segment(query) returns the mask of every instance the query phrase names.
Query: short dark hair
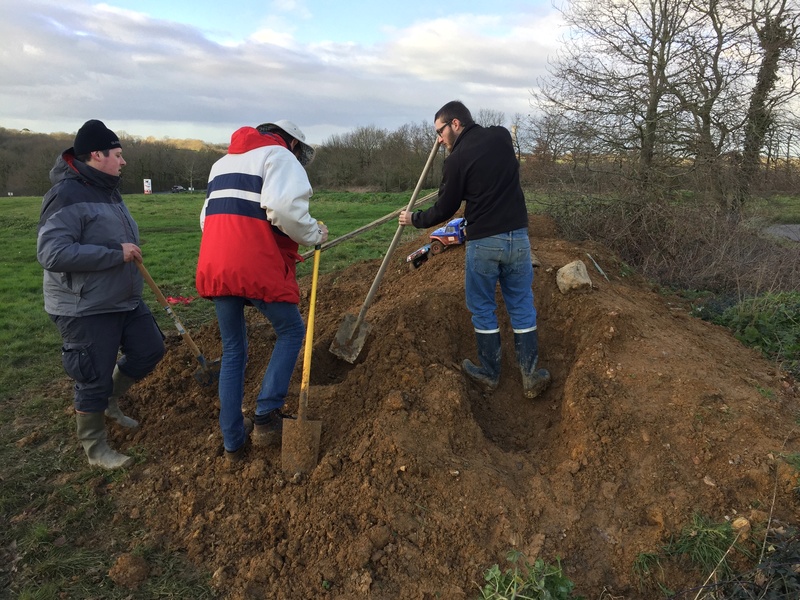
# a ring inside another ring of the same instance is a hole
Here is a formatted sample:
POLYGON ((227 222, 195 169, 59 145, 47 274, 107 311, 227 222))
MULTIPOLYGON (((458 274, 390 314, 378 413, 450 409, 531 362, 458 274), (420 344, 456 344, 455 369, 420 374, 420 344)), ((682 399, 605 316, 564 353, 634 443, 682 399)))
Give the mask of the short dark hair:
POLYGON ((468 108, 459 100, 455 100, 447 103, 438 110, 434 117, 434 121, 441 119, 443 121, 450 121, 457 118, 463 126, 473 125, 474 121, 468 108))

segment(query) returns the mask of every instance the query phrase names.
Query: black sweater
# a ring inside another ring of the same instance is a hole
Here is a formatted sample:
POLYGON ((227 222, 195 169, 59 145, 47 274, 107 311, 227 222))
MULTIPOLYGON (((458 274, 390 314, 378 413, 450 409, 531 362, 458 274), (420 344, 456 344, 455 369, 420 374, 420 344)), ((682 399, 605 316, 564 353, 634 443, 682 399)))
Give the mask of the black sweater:
POLYGON ((452 151, 445 161, 437 201, 431 208, 413 213, 412 220, 415 227, 427 228, 446 221, 456 213, 462 201, 466 202, 464 214, 467 223, 466 236, 469 241, 527 227, 528 219, 524 196, 519 179, 519 168, 509 130, 500 126, 484 127, 474 124, 467 127, 457 138, 452 151))

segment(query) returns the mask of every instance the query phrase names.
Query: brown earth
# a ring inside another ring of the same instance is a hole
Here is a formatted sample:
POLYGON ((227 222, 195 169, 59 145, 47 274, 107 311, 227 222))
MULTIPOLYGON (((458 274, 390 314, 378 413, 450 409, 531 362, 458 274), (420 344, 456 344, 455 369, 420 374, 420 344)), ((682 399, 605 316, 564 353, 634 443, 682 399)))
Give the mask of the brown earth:
MULTIPOLYGON (((641 588, 632 568, 639 553, 656 551, 698 513, 717 521, 744 516, 763 527, 770 516, 785 523, 798 523, 797 477, 779 454, 800 451, 795 422, 799 394, 794 382, 721 328, 689 316, 687 306, 634 276, 621 277, 622 264, 602 247, 559 240, 552 223, 532 217, 530 237, 539 260, 534 286, 540 333, 540 365, 551 371, 554 383, 541 400, 524 400, 508 321, 503 310, 503 376, 500 388, 488 396, 466 381, 458 367, 463 357, 475 358, 473 334, 463 295, 463 248, 450 249, 413 271, 403 258, 425 241, 423 236, 399 248, 366 317, 374 329, 354 366, 335 358, 328 349, 346 313, 357 313, 377 272, 379 261, 357 264, 344 271, 320 276, 309 398, 310 418, 323 421, 319 466, 305 479, 291 478, 280 471, 280 449, 250 448, 242 464, 231 467, 224 460, 217 420, 216 389, 200 387, 192 376, 198 365, 178 335, 169 335, 168 354, 155 373, 132 390, 123 405, 143 424, 133 435, 115 427, 110 436, 119 448, 142 447, 148 456, 114 492, 125 515, 145 520, 156 543, 186 552, 190 559, 213 574, 213 583, 226 598, 457 599, 477 597, 484 572, 514 548, 552 563, 559 557, 577 592, 589 598, 658 598, 657 589, 641 588), (556 270, 577 258, 585 262, 595 286, 587 292, 563 295, 556 286, 556 270), (594 267, 588 252, 611 281, 594 267)), ((272 328, 258 314, 250 314, 245 413, 250 413, 274 339, 272 328)), ((675 591, 701 584, 696 572, 664 562, 664 582, 675 591)), ((222 352, 215 325, 192 335, 209 359, 222 352)), ((295 412, 300 379, 300 359, 286 409, 295 412)), ((310 280, 302 280, 302 311, 306 311, 310 280)))

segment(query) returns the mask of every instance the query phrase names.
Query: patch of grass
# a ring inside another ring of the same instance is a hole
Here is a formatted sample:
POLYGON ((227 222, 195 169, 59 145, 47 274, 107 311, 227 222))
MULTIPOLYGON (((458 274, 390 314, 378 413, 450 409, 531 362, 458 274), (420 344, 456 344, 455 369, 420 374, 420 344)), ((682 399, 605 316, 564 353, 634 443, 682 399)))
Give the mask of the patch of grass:
POLYGON ((743 344, 757 349, 767 357, 779 363, 782 367, 796 375, 800 375, 800 292, 784 292, 782 293, 770 293, 753 298, 746 299, 722 312, 719 316, 713 319, 715 323, 728 327, 743 344))
POLYGON ((795 452, 788 454, 782 456, 785 462, 795 469, 796 471, 800 471, 800 453, 795 452))
POLYGON ((771 400, 775 400, 775 391, 758 385, 757 384, 756 388, 759 394, 763 396, 766 399, 771 400))
MULTIPOLYGON (((754 570, 742 572, 758 562, 756 556, 761 549, 761 541, 755 533, 749 538, 739 538, 728 521, 717 523, 702 515, 695 513, 687 525, 656 553, 640 553, 633 563, 633 571, 638 580, 640 588, 658 588, 664 597, 739 600, 762 598, 779 599, 800 596, 762 595, 726 595, 720 591, 742 583, 746 589, 750 582, 757 582, 765 587, 757 589, 777 594, 782 588, 778 576, 769 581, 760 575, 762 566, 758 565, 754 570), (676 561, 680 569, 695 569, 705 580, 701 586, 679 592, 668 589, 664 581, 663 565, 676 561)), ((782 528, 763 532, 767 538, 779 538, 787 532, 782 528)), ((794 571, 795 564, 784 565, 786 573, 794 571)), ((773 552, 775 545, 765 545, 769 552, 773 552)), ((793 552, 800 550, 799 546, 793 552)))
POLYGON ((685 558, 693 565, 701 569, 705 576, 716 570, 726 575, 732 571, 725 558, 726 554, 734 541, 735 535, 729 522, 716 523, 699 514, 695 514, 688 525, 683 528, 679 535, 670 541, 664 549, 665 554, 672 556, 680 556, 685 558))
POLYGON ((646 582, 653 578, 657 569, 662 575, 663 573, 658 553, 639 553, 636 558, 633 565, 633 571, 639 583, 640 592, 645 586, 646 582))
POLYGON ((768 198, 754 199, 750 202, 750 210, 758 214, 769 222, 776 224, 796 224, 800 223, 800 197, 796 196, 790 196, 776 195, 768 198))
MULTIPOLYGON (((113 518, 117 509, 108 488, 126 484, 128 472, 123 469, 107 472, 89 467, 74 437, 74 420, 66 416, 64 398, 56 394, 30 394, 30 401, 24 403, 14 399, 3 404, 0 432, 0 587, 2 597, 55 600, 66 598, 81 600, 104 598, 113 600, 162 598, 203 599, 214 597, 207 574, 198 572, 182 555, 147 547, 133 549, 145 556, 151 568, 150 575, 137 592, 116 586, 107 575, 118 553, 128 551, 126 545, 144 537, 139 521, 113 518)), ((63 386, 63 391, 68 395, 69 386, 63 386)))
POLYGON ((538 558, 533 564, 529 563, 520 552, 513 550, 507 554, 507 562, 511 565, 502 572, 498 564, 493 565, 484 575, 485 584, 480 590, 482 600, 579 600, 583 597, 573 596, 572 591, 574 586, 573 582, 564 575, 558 558, 556 565, 551 565, 538 558))

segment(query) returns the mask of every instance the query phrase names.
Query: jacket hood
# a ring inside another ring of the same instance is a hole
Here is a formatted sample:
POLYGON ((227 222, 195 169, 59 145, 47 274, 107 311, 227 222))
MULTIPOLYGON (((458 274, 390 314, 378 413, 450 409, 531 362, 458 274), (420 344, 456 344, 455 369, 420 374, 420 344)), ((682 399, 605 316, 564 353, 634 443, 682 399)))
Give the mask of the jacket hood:
POLYGON ((242 127, 234 132, 231 137, 231 142, 228 150, 228 154, 242 154, 254 149, 266 146, 277 145, 289 149, 284 141, 279 135, 270 133, 262 134, 256 129, 252 127, 242 127))
POLYGON ((72 154, 72 148, 70 148, 57 157, 55 164, 51 169, 49 175, 52 186, 53 185, 67 178, 70 174, 77 175, 77 171, 72 165, 72 161, 74 158, 74 154, 72 154))

